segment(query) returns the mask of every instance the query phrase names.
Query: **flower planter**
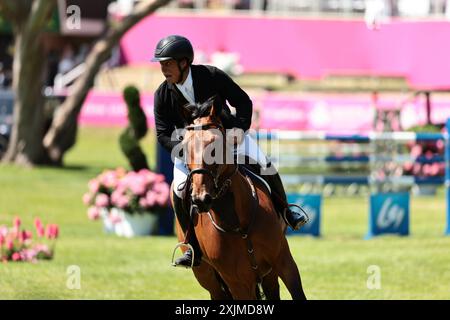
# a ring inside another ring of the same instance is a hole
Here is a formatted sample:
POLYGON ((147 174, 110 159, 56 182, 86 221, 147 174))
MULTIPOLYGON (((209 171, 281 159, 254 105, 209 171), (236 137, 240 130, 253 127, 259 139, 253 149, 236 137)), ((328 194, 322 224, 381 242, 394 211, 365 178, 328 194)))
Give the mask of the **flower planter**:
MULTIPOLYGON (((119 236, 129 238, 139 236, 146 236, 151 235, 157 233, 158 229, 158 215, 150 212, 146 213, 130 213, 118 208, 111 208, 110 219, 105 219, 110 221, 114 227, 114 233, 119 236)), ((107 227, 105 223, 105 231, 107 227)))
POLYGON ((114 233, 114 231, 115 227, 113 222, 109 217, 109 213, 108 209, 104 208, 103 207, 100 211, 100 217, 102 218, 103 222, 104 229, 105 233, 114 233))
POLYGON ((88 182, 89 191, 83 195, 82 199, 84 204, 88 207, 87 214, 89 219, 94 220, 103 219, 104 231, 107 233, 117 234, 118 236, 129 237, 158 234, 159 228, 159 213, 164 211, 169 206, 170 194, 170 187, 163 175, 152 172, 150 170, 144 169, 137 172, 133 171, 127 172, 121 168, 114 170, 106 170, 97 177, 88 182))

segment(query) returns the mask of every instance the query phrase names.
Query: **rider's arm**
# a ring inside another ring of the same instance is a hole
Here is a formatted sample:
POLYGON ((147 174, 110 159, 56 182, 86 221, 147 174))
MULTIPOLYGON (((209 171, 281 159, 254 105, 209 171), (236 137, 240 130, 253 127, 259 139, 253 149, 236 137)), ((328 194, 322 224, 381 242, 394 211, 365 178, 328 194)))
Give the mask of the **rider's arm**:
POLYGON ((214 76, 216 81, 217 90, 219 91, 220 96, 228 101, 230 105, 236 109, 236 122, 235 127, 240 128, 246 131, 250 128, 252 116, 252 102, 248 95, 229 77, 226 73, 219 69, 215 68, 214 76))
POLYGON ((157 90, 154 97, 154 115, 158 141, 167 151, 171 152, 174 147, 181 142, 177 140, 172 140, 172 134, 175 129, 175 126, 172 120, 172 117, 168 114, 170 109, 166 104, 163 99, 161 95, 161 90, 157 90))

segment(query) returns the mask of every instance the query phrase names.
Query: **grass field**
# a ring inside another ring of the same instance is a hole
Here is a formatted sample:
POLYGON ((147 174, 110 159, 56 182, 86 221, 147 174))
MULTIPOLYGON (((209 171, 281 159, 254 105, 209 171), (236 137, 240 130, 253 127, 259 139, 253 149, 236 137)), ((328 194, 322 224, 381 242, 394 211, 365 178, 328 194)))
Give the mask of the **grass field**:
MULTIPOLYGON (((31 230, 34 217, 39 216, 45 221, 60 224, 61 234, 56 246, 56 259, 35 264, 14 263, 0 264, 0 299, 208 299, 209 295, 198 284, 190 271, 170 267, 171 252, 177 241, 174 237, 150 237, 135 239, 125 239, 103 234, 101 223, 88 221, 81 198, 87 187, 87 181, 105 168, 127 165, 117 146, 118 129, 81 128, 78 144, 67 156, 65 169, 41 168, 32 170, 8 166, 0 166, 0 224, 11 224, 14 215, 21 215, 25 227, 31 230), (66 285, 68 279, 67 268, 73 264, 81 269, 81 288, 77 290, 68 289, 66 285)), ((442 193, 435 197, 412 198, 411 237, 382 237, 370 240, 362 240, 367 231, 368 200, 360 197, 350 198, 326 198, 323 206, 322 238, 289 237, 290 247, 300 269, 306 294, 311 299, 450 299, 450 237, 444 237, 445 217, 445 202, 442 193), (381 274, 381 288, 373 290, 367 289, 368 269, 372 265, 380 266, 381 274)), ((152 146, 154 142, 150 137, 145 140, 145 148, 153 162, 152 146)), ((282 299, 289 299, 288 291, 282 285, 282 299)))

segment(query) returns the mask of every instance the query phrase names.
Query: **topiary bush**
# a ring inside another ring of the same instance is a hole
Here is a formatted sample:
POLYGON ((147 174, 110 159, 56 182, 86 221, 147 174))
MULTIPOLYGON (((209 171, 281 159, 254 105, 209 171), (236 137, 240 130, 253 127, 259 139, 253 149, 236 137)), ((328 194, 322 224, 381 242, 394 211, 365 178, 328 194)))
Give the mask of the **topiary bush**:
POLYGON ((138 171, 142 169, 149 169, 147 159, 139 144, 139 140, 145 136, 148 130, 146 116, 141 106, 140 99, 140 94, 137 88, 133 86, 129 86, 124 89, 123 95, 127 106, 129 123, 128 126, 119 137, 119 142, 121 150, 127 158, 130 165, 134 171, 138 171))

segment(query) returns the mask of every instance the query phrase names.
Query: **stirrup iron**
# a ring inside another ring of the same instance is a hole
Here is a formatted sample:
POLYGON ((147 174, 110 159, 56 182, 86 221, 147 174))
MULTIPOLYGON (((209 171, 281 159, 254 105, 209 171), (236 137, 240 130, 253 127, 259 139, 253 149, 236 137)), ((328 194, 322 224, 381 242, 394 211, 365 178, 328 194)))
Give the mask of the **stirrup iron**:
POLYGON ((305 210, 301 207, 299 205, 293 204, 287 204, 287 207, 283 210, 283 214, 282 216, 287 225, 291 226, 290 225, 287 218, 286 214, 287 210, 291 207, 295 207, 299 209, 305 217, 305 222, 299 227, 301 227, 307 224, 310 220, 309 216, 305 210))
POLYGON ((195 253, 192 245, 188 243, 180 242, 175 247, 173 251, 172 257, 171 264, 173 267, 177 267, 179 266, 174 263, 175 254, 177 249, 182 247, 186 247, 189 249, 191 249, 192 255, 192 259, 190 268, 192 269, 194 265, 194 263, 195 253))

